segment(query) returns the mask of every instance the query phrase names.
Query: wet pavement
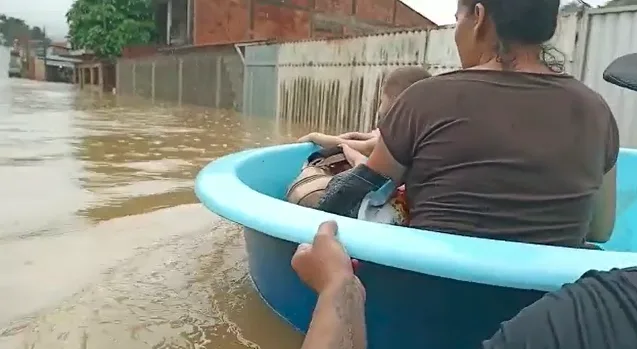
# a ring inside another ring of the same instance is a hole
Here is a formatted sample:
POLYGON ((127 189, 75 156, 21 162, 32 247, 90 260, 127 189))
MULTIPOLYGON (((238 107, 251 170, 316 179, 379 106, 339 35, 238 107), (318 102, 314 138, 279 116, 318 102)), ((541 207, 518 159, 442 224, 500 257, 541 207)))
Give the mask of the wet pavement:
POLYGON ((247 275, 247 261, 240 227, 215 216, 198 204, 193 192, 193 180, 198 171, 212 159, 237 150, 289 141, 299 134, 281 134, 271 121, 243 117, 232 112, 160 105, 142 101, 76 91, 72 86, 7 78, 0 76, 0 311, 0 348, 207 348, 226 349, 243 348, 299 349, 302 338, 268 310, 256 293, 247 275))

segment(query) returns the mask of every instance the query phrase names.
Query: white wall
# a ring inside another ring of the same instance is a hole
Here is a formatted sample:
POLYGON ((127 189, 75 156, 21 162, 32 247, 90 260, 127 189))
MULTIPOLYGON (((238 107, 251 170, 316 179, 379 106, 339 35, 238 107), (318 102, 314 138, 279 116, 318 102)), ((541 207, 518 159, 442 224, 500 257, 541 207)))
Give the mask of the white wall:
POLYGON ((9 58, 9 54, 10 52, 8 48, 3 46, 0 46, 0 79, 4 80, 8 78, 9 58))
POLYGON ((582 43, 581 80, 602 95, 611 107, 618 122, 622 146, 637 148, 637 93, 616 86, 604 81, 602 75, 606 67, 616 58, 631 53, 637 53, 637 6, 590 11, 588 15, 588 32, 583 36, 587 40, 582 43))

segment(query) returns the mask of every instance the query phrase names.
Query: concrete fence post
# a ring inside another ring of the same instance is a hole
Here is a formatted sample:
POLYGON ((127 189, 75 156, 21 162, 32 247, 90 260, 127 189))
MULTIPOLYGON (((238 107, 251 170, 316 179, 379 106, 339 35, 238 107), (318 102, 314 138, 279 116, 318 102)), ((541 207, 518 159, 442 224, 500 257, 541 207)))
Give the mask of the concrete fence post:
POLYGON ((183 90, 183 58, 179 58, 178 65, 178 77, 177 81, 178 97, 178 105, 182 106, 183 90))
POLYGON ((153 61, 151 65, 151 100, 154 104, 155 100, 155 93, 156 75, 155 77, 156 69, 156 61, 153 61))
POLYGON ((221 85, 222 79, 221 73, 222 69, 222 64, 221 57, 217 55, 216 62, 216 81, 215 94, 216 92, 215 99, 215 108, 219 108, 221 104, 221 89, 222 83, 221 85))
POLYGON ((132 73, 132 88, 131 95, 135 96, 136 94, 136 70, 137 64, 134 60, 133 62, 132 73))
POLYGON ((105 71, 103 62, 97 65, 98 69, 99 90, 102 92, 104 91, 104 77, 105 71))
POLYGON ((120 71, 120 61, 118 61, 115 65, 115 94, 120 94, 120 76, 121 78, 120 71))

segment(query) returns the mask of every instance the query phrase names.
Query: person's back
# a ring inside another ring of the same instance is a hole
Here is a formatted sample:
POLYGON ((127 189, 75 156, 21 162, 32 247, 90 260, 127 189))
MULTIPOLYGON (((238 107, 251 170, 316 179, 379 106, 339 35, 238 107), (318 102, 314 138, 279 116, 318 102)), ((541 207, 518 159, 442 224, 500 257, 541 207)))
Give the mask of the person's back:
POLYGON ((602 177, 615 163, 616 131, 612 114, 600 96, 570 76, 486 70, 465 70, 439 76, 417 83, 408 90, 399 102, 418 111, 408 116, 414 119, 381 127, 387 147, 398 161, 409 165, 405 178, 406 190, 410 204, 411 225, 420 228, 508 240, 576 246, 582 243, 588 231, 594 195, 601 183, 602 177), (396 137, 405 125, 411 125, 419 139, 414 143, 404 137, 396 137), (421 96, 437 95, 423 103, 421 96), (414 155, 401 159, 399 154, 414 155))
POLYGON ((587 239, 596 242, 607 241, 612 231, 615 215, 616 160, 619 150, 617 125, 608 106, 599 95, 571 77, 559 73, 564 67, 546 49, 545 44, 556 32, 560 1, 510 0, 458 0, 455 39, 463 70, 441 75, 413 85, 400 96, 379 126, 380 138, 366 164, 372 170, 406 186, 412 226, 424 229, 505 240, 579 247, 587 239))

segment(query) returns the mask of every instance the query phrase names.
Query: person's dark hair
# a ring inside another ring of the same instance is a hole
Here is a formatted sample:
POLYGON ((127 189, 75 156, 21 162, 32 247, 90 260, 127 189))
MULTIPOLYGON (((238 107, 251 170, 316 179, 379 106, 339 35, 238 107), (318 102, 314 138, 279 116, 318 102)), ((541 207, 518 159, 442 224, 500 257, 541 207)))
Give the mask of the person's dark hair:
POLYGON ((471 9, 479 3, 483 5, 489 18, 493 23, 499 40, 497 50, 501 62, 506 64, 511 44, 534 45, 540 45, 542 49, 540 59, 550 68, 555 71, 563 71, 563 60, 559 60, 555 54, 558 50, 546 44, 555 34, 557 27, 560 4, 560 0, 462 0, 462 4, 471 9))
POLYGON ((431 75, 426 68, 415 66, 407 66, 395 69, 388 74, 384 82, 382 92, 392 99, 398 97, 402 92, 415 83, 421 80, 431 77, 431 75))

